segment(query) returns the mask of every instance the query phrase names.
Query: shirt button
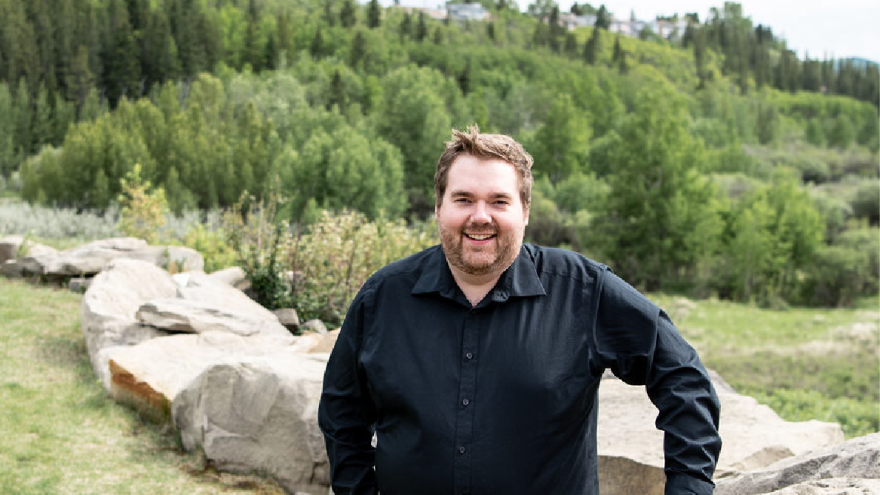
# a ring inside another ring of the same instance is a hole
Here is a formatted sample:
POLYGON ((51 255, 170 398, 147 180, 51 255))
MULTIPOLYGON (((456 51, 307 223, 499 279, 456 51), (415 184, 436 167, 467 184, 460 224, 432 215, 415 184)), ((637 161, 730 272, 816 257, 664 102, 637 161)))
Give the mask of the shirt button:
POLYGON ((466 448, 464 446, 460 446, 458 449, 458 450, 460 454, 464 454, 466 452, 466 448))
POLYGON ((470 402, 469 399, 466 398, 462 400, 462 404, 465 406, 468 406, 470 402))
POLYGON ((468 360, 472 360, 473 358, 473 353, 469 352, 468 351, 465 355, 466 359, 468 360))

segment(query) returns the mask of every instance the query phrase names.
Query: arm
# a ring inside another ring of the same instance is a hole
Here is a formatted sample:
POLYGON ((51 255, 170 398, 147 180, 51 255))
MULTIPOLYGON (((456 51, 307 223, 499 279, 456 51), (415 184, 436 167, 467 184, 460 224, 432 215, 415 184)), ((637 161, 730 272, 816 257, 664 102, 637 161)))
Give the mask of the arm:
POLYGON ((335 495, 378 495, 374 468, 375 450, 371 444, 376 415, 369 393, 366 376, 359 365, 358 352, 363 332, 363 294, 359 294, 350 307, 326 368, 318 414, 318 424, 324 435, 327 453, 329 458, 331 483, 335 495))
POLYGON ((721 447, 721 440, 718 434, 720 405, 709 377, 693 348, 683 339, 666 315, 658 308, 618 277, 609 271, 600 290, 596 330, 596 342, 600 360, 625 382, 634 385, 645 385, 649 396, 659 411, 655 426, 664 431, 665 472, 667 476, 666 495, 707 495, 713 493, 714 485, 711 480, 721 447))

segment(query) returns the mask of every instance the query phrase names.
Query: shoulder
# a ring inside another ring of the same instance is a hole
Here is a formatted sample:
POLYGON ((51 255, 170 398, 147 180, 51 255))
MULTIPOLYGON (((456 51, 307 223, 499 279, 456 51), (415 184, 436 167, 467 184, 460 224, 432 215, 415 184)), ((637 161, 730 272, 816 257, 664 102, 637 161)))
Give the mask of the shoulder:
POLYGON ((605 278, 605 273, 611 270, 605 265, 591 259, 579 253, 565 249, 548 247, 532 244, 523 244, 524 250, 531 258, 540 277, 546 276, 568 278, 576 280, 598 282, 605 278))
POLYGON ((430 267, 443 256, 442 251, 439 245, 435 245, 419 252, 393 262, 379 269, 371 276, 363 286, 362 291, 374 291, 380 287, 390 284, 392 285, 405 284, 412 285, 418 280, 424 270, 428 267, 430 267))

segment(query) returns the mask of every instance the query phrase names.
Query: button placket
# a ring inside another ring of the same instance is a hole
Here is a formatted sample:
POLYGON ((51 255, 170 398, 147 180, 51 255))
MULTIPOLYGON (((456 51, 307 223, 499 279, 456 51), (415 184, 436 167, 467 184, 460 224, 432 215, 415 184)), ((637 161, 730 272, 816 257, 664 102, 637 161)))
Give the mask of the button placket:
POLYGON ((473 458, 471 444, 473 439, 474 419, 474 408, 472 404, 476 387, 476 368, 475 352, 478 346, 480 322, 479 310, 471 310, 466 317, 462 329, 462 359, 460 369, 460 376, 455 438, 456 452, 454 463, 454 484, 456 493, 466 493, 470 491, 471 475, 473 467, 473 458))

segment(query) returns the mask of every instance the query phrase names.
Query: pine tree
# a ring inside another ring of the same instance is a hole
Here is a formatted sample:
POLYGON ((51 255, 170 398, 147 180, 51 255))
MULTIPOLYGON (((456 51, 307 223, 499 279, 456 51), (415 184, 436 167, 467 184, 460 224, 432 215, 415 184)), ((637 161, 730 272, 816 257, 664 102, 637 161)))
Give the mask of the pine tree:
POLYGON ((343 4, 340 13, 340 22, 343 28, 350 28, 356 25, 357 21, 356 10, 354 3, 354 0, 343 0, 343 4))
POLYGON ((411 37, 412 33, 412 20, 410 15, 407 11, 404 16, 399 27, 399 31, 401 39, 411 37))
POLYGON ((415 40, 421 42, 427 37, 428 31, 424 12, 419 12, 417 27, 416 25, 415 40))
POLYGON ((595 28, 608 30, 610 26, 611 18, 610 14, 606 8, 603 3, 600 7, 596 15, 596 20, 594 24, 595 28))
POLYGON ((599 28, 593 28, 592 34, 585 45, 584 50, 584 59, 587 64, 592 65, 596 63, 599 53, 601 49, 600 45, 601 41, 600 32, 599 28))
POLYGON ((371 0, 368 9, 368 28, 373 29, 380 27, 381 23, 381 9, 379 5, 378 0, 371 0))
POLYGON ((323 57, 324 53, 324 44, 322 32, 320 25, 316 31, 311 42, 310 47, 310 52, 313 58, 318 59, 323 57))

